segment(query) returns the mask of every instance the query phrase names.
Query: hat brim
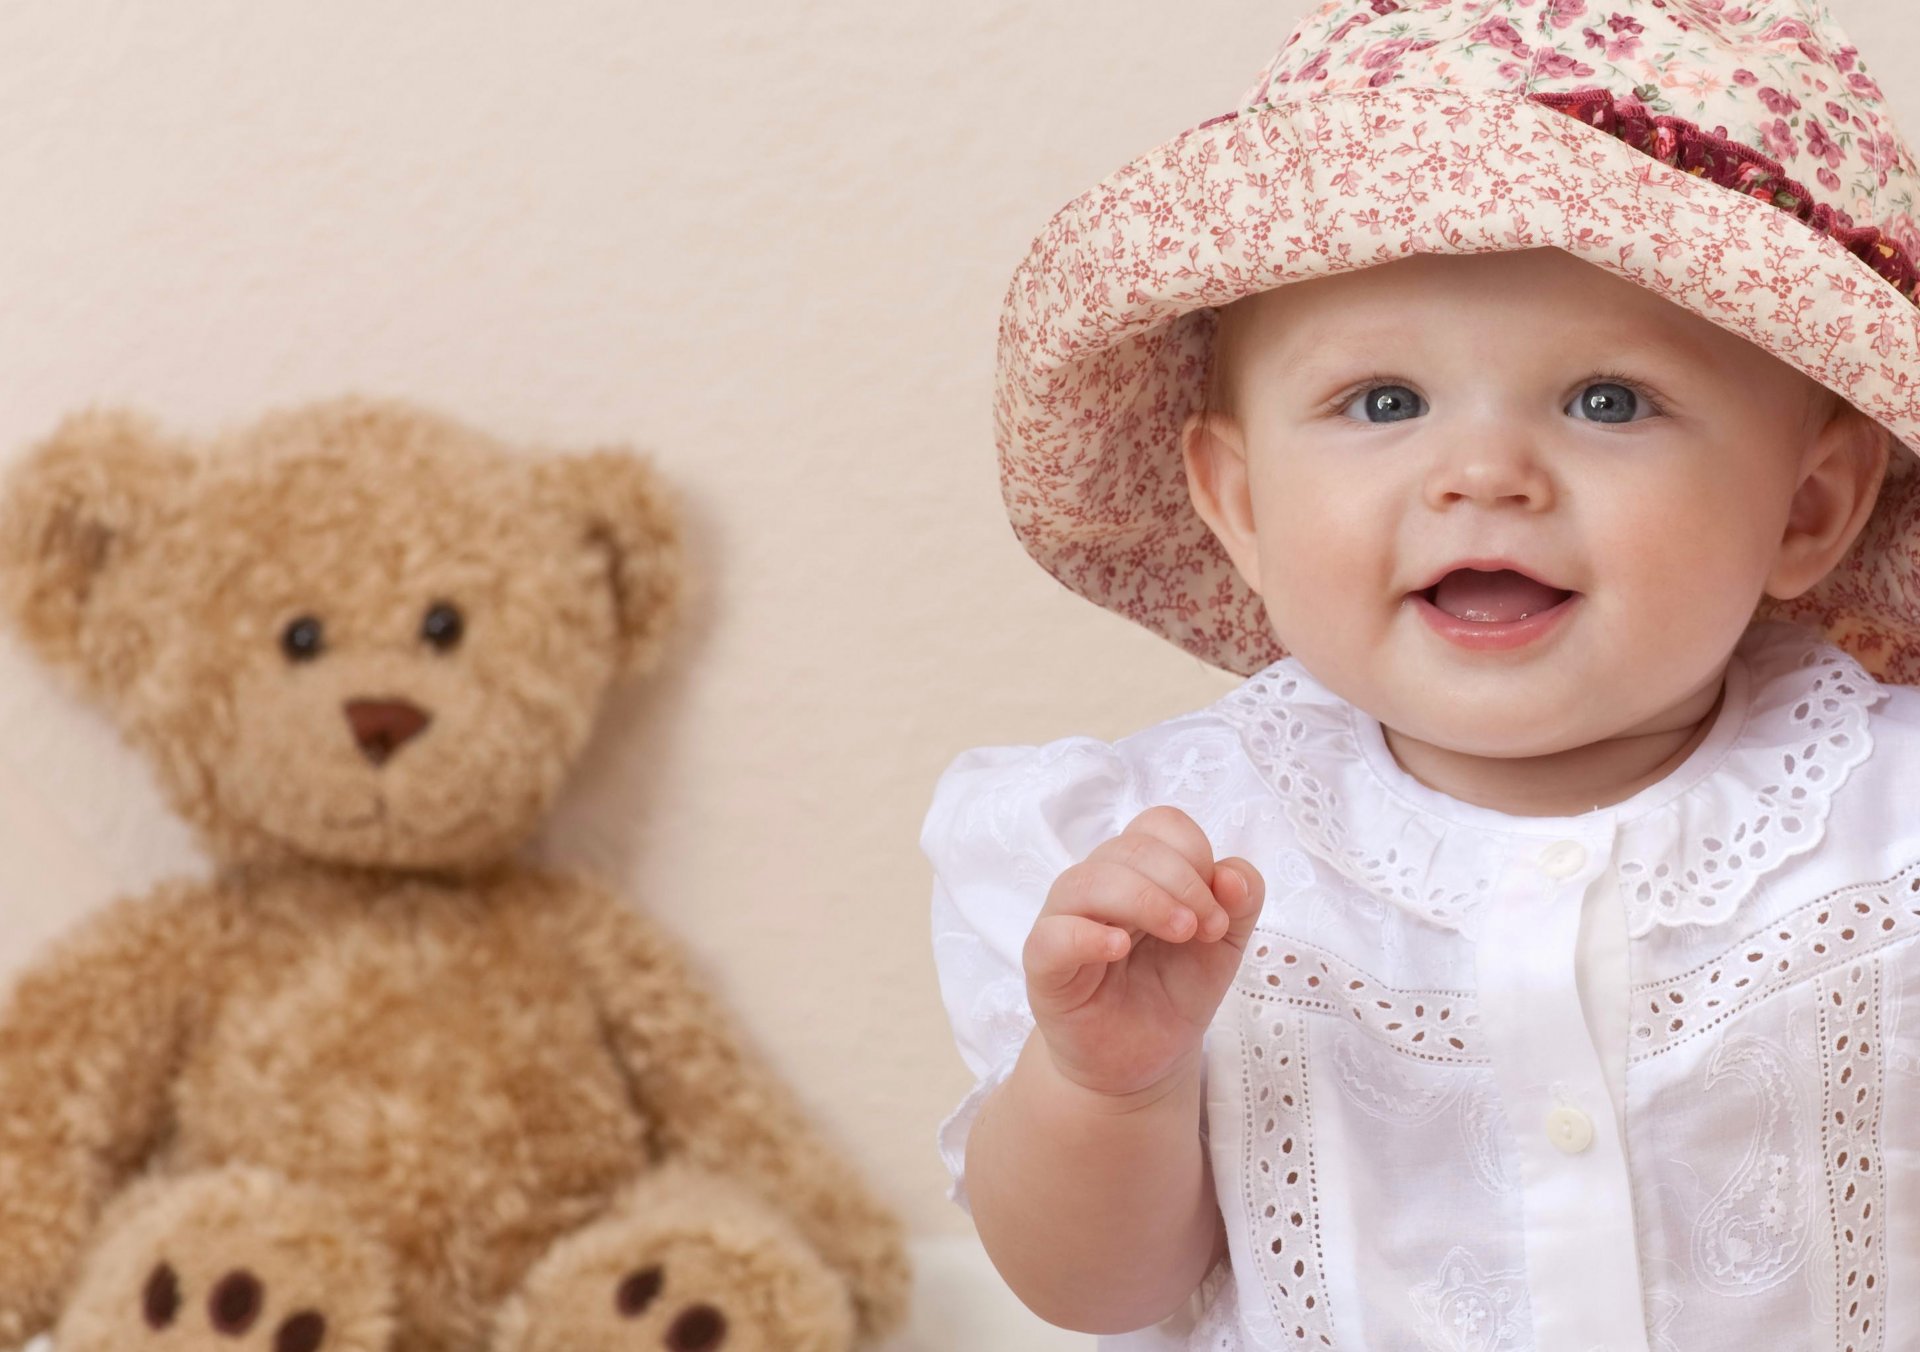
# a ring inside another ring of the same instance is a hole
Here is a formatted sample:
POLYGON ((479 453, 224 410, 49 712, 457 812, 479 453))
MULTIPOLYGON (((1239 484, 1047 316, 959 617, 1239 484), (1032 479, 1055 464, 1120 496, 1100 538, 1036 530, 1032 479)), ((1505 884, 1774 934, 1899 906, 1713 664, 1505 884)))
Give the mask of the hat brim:
POLYGON ((1907 580, 1919 570, 1920 480, 1920 308, 1839 242, 1776 206, 1674 168, 1586 123, 1509 91, 1393 85, 1249 109, 1204 123, 1129 163, 1055 213, 1017 269, 1005 297, 998 335, 994 418, 1004 501, 1017 538, 1065 586, 1169 639, 1207 662, 1245 676, 1286 655, 1262 607, 1189 501, 1177 437, 1203 397, 1215 308, 1257 291, 1427 253, 1456 255, 1554 246, 1640 285, 1765 349, 1877 419, 1900 442, 1872 517, 1846 560, 1810 592, 1761 611, 1819 626, 1885 681, 1920 682, 1920 607, 1907 580))

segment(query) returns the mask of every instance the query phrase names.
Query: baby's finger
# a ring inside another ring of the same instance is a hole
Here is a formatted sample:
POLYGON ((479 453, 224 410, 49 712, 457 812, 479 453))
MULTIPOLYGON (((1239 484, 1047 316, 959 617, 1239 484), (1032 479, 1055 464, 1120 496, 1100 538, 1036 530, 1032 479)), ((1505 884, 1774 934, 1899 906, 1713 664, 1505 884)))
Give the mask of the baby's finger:
POLYGON ((1029 984, 1042 989, 1057 989, 1070 983, 1086 965, 1116 961, 1128 951, 1132 944, 1126 931, 1080 915, 1060 913, 1041 916, 1030 932, 1023 951, 1023 964, 1029 984))
POLYGON ((1171 943, 1181 943, 1194 936, 1196 921, 1191 909, 1180 904, 1160 886, 1136 870, 1107 858, 1098 849, 1085 860, 1061 876, 1048 900, 1046 910, 1082 916, 1137 933, 1150 933, 1171 943))
POLYGON ((1077 913, 1136 930, 1144 930, 1175 944, 1201 935, 1213 939, 1225 932, 1227 918, 1207 885, 1178 854, 1149 836, 1119 837, 1096 848, 1080 866, 1087 876, 1080 880, 1080 889, 1066 898, 1069 907, 1077 913))
MULTIPOLYGON (((1126 831, 1096 847, 1092 857, 1109 858, 1133 868, 1163 888, 1180 903, 1194 912, 1200 933, 1212 939, 1225 929, 1228 917, 1222 912, 1216 915, 1218 901, 1209 885, 1214 867, 1203 836, 1199 836, 1201 862, 1195 865, 1193 841, 1182 838, 1178 844, 1170 842, 1165 833, 1146 829, 1141 823, 1149 819, 1143 814, 1126 831)), ((1164 809, 1197 832, 1190 819, 1171 808, 1164 809)), ((1176 837, 1184 837, 1178 826, 1171 833, 1176 837)))
POLYGON ((1264 879, 1257 869, 1243 857, 1235 856, 1223 860, 1216 866, 1215 883, 1223 905, 1232 920, 1226 936, 1242 944, 1259 917, 1264 901, 1264 879), (1230 875, 1238 880, 1222 886, 1222 879, 1230 875))
POLYGON ((1143 834, 1156 838, 1178 853, 1203 879, 1209 878, 1214 862, 1212 845, 1202 828, 1185 812, 1170 805, 1163 804, 1149 807, 1136 815, 1116 840, 1143 834))
POLYGON ((1217 867, 1211 843, 1204 831, 1190 815, 1170 805, 1160 804, 1146 809, 1136 816, 1121 835, 1108 844, 1135 841, 1145 837, 1159 842, 1178 855, 1193 872, 1205 890, 1202 896, 1197 888, 1191 896, 1172 887, 1163 875, 1157 879, 1184 902, 1194 909, 1198 918, 1200 937, 1211 941, 1220 938, 1229 927, 1230 917, 1223 909, 1216 911, 1218 900, 1213 891, 1217 867))

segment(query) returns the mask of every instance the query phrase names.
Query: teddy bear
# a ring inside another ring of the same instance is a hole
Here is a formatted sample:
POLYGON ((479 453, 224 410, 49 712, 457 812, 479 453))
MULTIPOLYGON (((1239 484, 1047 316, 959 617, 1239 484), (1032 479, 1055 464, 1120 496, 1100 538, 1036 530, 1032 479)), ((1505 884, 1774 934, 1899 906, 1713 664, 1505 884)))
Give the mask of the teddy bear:
POLYGON ((0 1347, 51 1330, 57 1352, 240 1348, 271 1352, 842 1352, 881 1341, 903 1323, 911 1279, 899 1222, 809 1122, 658 922, 587 877, 532 863, 525 847, 587 740, 611 686, 655 669, 685 589, 679 509, 651 460, 619 447, 532 456, 408 400, 350 395, 268 413, 247 426, 196 439, 170 434, 144 413, 96 406, 70 416, 7 468, 0 490, 0 613, 24 644, 109 715, 203 847, 210 873, 116 899, 55 939, 0 1002, 0 1347))

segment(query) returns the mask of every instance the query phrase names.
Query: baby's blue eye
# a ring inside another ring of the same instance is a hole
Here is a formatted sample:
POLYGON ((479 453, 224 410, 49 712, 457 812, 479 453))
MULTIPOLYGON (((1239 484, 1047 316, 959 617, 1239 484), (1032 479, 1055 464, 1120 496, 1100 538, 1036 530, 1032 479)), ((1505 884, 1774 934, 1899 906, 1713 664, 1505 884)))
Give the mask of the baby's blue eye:
POLYGON ((1633 415, 1643 407, 1639 396, 1629 387, 1613 382, 1597 382, 1586 387, 1568 408, 1579 407, 1586 414, 1592 415, 1592 420, 1605 423, 1625 423, 1638 420, 1633 415))
MULTIPOLYGON (((1615 424, 1642 420, 1635 415, 1654 411, 1631 387, 1612 381, 1590 383, 1568 406, 1568 411, 1579 408, 1585 420, 1615 424)), ((1404 385, 1380 384, 1363 389, 1341 411, 1344 417, 1357 405, 1364 406, 1366 420, 1375 424, 1398 422, 1417 416, 1424 411, 1424 402, 1419 395, 1404 385)))
POLYGON ((1345 408, 1350 409, 1357 403, 1365 403, 1367 421, 1375 423, 1387 423, 1401 421, 1414 416, 1423 404, 1419 395, 1402 385, 1384 384, 1370 387, 1360 392, 1345 408))

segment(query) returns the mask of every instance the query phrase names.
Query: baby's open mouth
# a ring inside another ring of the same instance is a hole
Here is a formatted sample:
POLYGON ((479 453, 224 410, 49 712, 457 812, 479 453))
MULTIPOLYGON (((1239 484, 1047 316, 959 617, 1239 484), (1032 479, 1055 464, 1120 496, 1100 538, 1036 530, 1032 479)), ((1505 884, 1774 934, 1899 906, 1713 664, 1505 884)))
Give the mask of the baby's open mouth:
POLYGON ((1491 571, 1457 567, 1418 595, 1449 616, 1477 623, 1511 623, 1561 604, 1577 593, 1555 587, 1513 569, 1491 571))

